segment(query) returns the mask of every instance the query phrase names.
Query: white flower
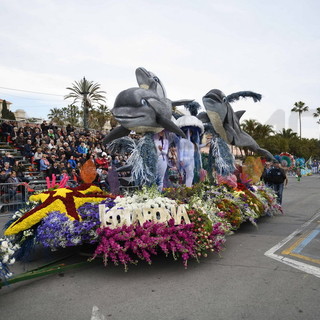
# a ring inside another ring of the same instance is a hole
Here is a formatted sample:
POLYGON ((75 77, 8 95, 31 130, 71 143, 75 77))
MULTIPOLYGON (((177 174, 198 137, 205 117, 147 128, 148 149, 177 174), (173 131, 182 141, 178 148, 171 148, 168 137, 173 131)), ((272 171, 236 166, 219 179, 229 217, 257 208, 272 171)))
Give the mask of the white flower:
POLYGON ((3 263, 7 263, 9 260, 9 255, 7 254, 6 253, 3 257, 2 261, 3 263))
POLYGON ((4 241, 1 242, 1 247, 4 249, 8 248, 8 242, 4 240, 4 241))

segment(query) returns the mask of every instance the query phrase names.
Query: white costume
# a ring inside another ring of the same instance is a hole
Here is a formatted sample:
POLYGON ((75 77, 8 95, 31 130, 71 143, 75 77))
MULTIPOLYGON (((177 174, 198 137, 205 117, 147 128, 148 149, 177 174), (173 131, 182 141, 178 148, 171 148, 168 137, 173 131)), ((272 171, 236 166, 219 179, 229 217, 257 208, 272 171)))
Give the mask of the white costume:
POLYGON ((185 172, 185 183, 186 187, 191 187, 193 183, 194 175, 194 171, 197 166, 198 162, 200 162, 198 167, 201 166, 201 157, 198 142, 194 143, 191 140, 192 131, 191 133, 192 128, 199 131, 199 133, 194 130, 194 134, 199 135, 199 137, 195 141, 199 140, 200 142, 200 134, 203 134, 204 130, 203 124, 199 119, 194 116, 185 115, 177 119, 176 122, 177 126, 181 128, 187 134, 187 139, 182 138, 179 143, 178 150, 179 160, 180 166, 185 172), (195 151, 197 151, 199 155, 197 159, 199 158, 199 161, 195 162, 195 151))
POLYGON ((194 160, 194 145, 191 141, 187 139, 181 138, 179 144, 179 146, 178 151, 179 149, 178 155, 180 166, 185 171, 186 177, 185 181, 186 187, 191 187, 192 185, 193 180, 194 176, 194 169, 195 165, 194 160))
POLYGON ((169 143, 168 139, 167 139, 164 134, 161 138, 160 134, 155 134, 154 137, 154 141, 157 153, 157 171, 156 180, 158 187, 160 191, 163 189, 163 182, 165 174, 167 169, 168 163, 168 159, 169 143))

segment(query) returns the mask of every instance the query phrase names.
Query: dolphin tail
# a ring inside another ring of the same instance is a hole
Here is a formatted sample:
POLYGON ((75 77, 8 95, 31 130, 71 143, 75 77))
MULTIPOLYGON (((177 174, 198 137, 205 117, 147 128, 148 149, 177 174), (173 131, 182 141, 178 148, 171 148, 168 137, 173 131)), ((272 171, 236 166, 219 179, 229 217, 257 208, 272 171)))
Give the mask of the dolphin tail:
POLYGON ((262 96, 261 94, 250 91, 241 91, 239 92, 233 93, 227 96, 226 98, 229 103, 235 102, 241 98, 245 98, 249 97, 251 98, 256 102, 261 100, 262 96))
POLYGON ((267 150, 259 147, 259 148, 255 150, 258 153, 263 156, 268 160, 271 161, 269 160, 273 160, 275 159, 273 155, 267 150))
POLYGON ((130 130, 122 126, 120 126, 115 128, 104 138, 103 143, 106 144, 107 144, 112 141, 118 138, 120 138, 126 136, 130 133, 130 130))
POLYGON ((183 131, 175 124, 170 120, 160 116, 160 115, 157 114, 157 123, 161 125, 163 128, 175 133, 186 139, 187 138, 183 131))

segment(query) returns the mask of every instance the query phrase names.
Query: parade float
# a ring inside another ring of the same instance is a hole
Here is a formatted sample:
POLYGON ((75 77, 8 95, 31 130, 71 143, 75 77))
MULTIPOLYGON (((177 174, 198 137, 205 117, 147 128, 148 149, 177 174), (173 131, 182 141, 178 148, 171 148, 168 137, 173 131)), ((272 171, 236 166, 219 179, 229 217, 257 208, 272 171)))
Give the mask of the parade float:
MULTIPOLYGON (((32 195, 26 205, 15 213, 5 227, 4 237, 0 239, 0 276, 4 283, 10 281, 11 274, 9 266, 19 260, 23 260, 38 246, 56 250, 67 248, 77 248, 89 245, 91 249, 89 261, 101 259, 105 266, 110 262, 116 265, 123 265, 126 271, 130 264, 136 264, 141 260, 152 263, 153 257, 161 253, 181 260, 185 268, 190 259, 200 260, 212 252, 219 253, 224 247, 226 236, 237 230, 246 221, 255 225, 261 216, 278 214, 282 212, 273 192, 258 181, 263 169, 260 158, 252 158, 247 160, 242 167, 236 167, 230 160, 232 156, 226 144, 231 138, 235 145, 246 145, 268 157, 273 157, 265 150, 260 148, 251 137, 243 132, 234 119, 223 119, 220 111, 223 104, 230 106, 227 97, 221 98, 222 92, 211 91, 205 98, 208 114, 200 116, 213 137, 210 145, 209 160, 211 173, 205 178, 191 187, 181 186, 158 190, 156 183, 156 151, 152 136, 164 128, 183 139, 188 139, 184 131, 171 118, 173 105, 190 103, 190 100, 172 101, 167 98, 163 86, 158 77, 142 68, 138 68, 136 72, 139 88, 130 88, 120 93, 115 102, 113 113, 121 125, 105 138, 105 143, 126 144, 121 140, 133 130, 143 135, 140 141, 131 146, 131 155, 127 161, 136 187, 135 191, 119 195, 106 193, 92 183, 97 175, 93 164, 90 159, 82 168, 81 175, 83 182, 80 186, 73 188, 67 186, 67 177, 58 184, 53 176, 51 180, 47 179, 47 189, 32 195), (232 122, 236 130, 231 129, 232 122)), ((241 96, 253 96, 251 92, 242 92, 229 98, 235 99, 241 96)))

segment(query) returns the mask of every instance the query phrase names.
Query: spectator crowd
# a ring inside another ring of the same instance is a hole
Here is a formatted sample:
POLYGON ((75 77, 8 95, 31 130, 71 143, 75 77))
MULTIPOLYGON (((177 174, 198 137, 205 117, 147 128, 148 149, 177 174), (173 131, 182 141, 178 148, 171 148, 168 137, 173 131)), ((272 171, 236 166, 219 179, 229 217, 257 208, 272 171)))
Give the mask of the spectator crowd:
MULTIPOLYGON (((102 143, 105 133, 97 131, 83 132, 78 129, 68 125, 62 128, 58 127, 51 123, 44 122, 40 124, 27 124, 19 127, 15 121, 3 121, 1 125, 1 135, 2 141, 9 142, 10 145, 20 152, 22 157, 29 162, 33 170, 38 173, 38 178, 43 180, 47 177, 51 178, 52 174, 56 175, 58 181, 62 179, 64 175, 68 175, 70 179, 77 185, 81 182, 80 169, 85 162, 90 159, 95 163, 97 170, 97 176, 94 182, 104 190, 109 191, 108 175, 109 171, 125 164, 129 154, 111 154, 102 143)), ((12 182, 28 182, 29 178, 24 173, 26 170, 21 160, 16 160, 10 152, 6 152, 5 155, 1 155, 0 160, 0 184, 12 182)), ((119 173, 120 176, 129 176, 130 172, 119 173)))

